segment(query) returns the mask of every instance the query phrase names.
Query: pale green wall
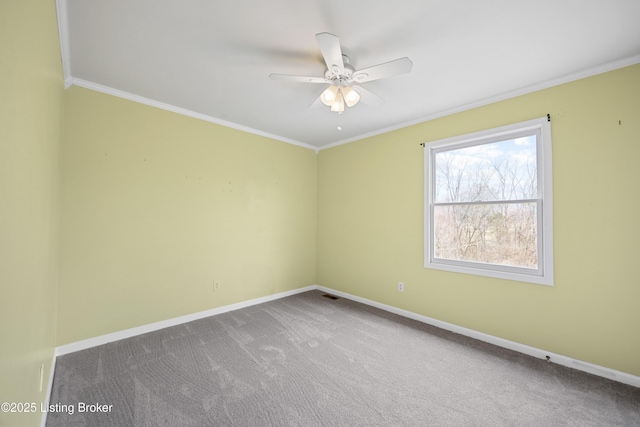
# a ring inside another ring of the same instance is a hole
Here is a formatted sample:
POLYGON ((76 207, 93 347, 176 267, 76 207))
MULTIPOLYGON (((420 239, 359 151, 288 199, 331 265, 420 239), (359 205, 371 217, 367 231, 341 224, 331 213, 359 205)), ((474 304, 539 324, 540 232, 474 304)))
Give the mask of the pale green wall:
POLYGON ((320 151, 318 161, 318 284, 486 333, 635 375, 640 375, 640 264, 638 260, 640 233, 640 64, 351 143, 320 151), (552 115, 555 243, 555 286, 551 287, 433 270, 423 269, 423 150, 420 143, 540 117, 548 113, 552 115), (397 281, 405 281, 406 292, 400 294, 396 289, 397 281))
POLYGON ((62 235, 58 317, 58 345, 200 311, 315 284, 316 274, 316 155, 314 151, 224 127, 82 88, 73 87, 66 91, 62 172, 62 235), (212 291, 213 280, 220 281, 221 290, 212 291))
MULTIPOLYGON (((55 7, 55 1, 17 0, 0 0, 0 402, 43 402, 49 377, 55 342, 55 322, 58 249, 59 154, 63 108, 63 81, 55 7), (45 364, 44 379, 44 390, 40 392, 40 365, 45 364)), ((12 415, 0 412, 0 425, 38 425, 41 417, 38 406, 38 413, 12 415)))

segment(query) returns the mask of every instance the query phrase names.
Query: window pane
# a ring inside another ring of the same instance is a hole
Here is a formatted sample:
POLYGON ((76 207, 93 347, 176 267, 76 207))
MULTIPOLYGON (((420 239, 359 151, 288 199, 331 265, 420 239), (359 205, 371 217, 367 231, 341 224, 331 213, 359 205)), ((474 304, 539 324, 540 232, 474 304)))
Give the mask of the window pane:
POLYGON ((538 193, 537 188, 536 134, 502 141, 435 153, 435 203, 535 199, 538 193))
POLYGON ((434 258, 494 264, 526 268, 537 269, 538 265, 537 240, 537 203, 471 204, 434 206, 434 258))

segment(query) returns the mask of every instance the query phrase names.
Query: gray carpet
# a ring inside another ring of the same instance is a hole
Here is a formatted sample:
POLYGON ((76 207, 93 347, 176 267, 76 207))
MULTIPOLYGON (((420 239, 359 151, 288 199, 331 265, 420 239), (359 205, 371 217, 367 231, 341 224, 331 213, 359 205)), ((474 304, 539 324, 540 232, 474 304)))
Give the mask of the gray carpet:
POLYGON ((344 299, 330 300, 317 290, 58 357, 50 403, 64 412, 49 412, 46 426, 449 426, 640 426, 640 389, 522 355, 344 299), (113 405, 108 413, 79 412, 82 403, 113 405))

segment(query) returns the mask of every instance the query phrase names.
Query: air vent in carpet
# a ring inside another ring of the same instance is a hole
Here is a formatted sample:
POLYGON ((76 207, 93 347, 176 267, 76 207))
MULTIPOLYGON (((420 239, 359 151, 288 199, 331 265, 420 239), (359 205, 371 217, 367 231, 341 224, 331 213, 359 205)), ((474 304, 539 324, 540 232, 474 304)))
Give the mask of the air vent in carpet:
POLYGON ((322 295, 323 297, 331 299, 331 300, 335 300, 339 299, 339 297, 332 295, 329 294, 326 294, 322 295))

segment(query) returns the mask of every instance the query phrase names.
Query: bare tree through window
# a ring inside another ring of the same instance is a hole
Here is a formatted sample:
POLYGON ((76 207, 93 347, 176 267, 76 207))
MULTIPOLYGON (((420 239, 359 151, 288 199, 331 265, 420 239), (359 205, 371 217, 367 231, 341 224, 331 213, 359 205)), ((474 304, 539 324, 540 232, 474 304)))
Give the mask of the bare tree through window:
POLYGON ((476 262, 536 269, 538 265, 537 197, 536 134, 512 139, 435 153, 434 254, 436 258, 476 262))

